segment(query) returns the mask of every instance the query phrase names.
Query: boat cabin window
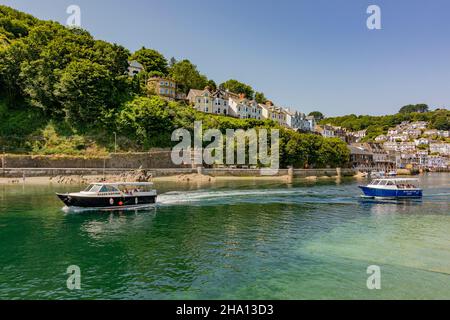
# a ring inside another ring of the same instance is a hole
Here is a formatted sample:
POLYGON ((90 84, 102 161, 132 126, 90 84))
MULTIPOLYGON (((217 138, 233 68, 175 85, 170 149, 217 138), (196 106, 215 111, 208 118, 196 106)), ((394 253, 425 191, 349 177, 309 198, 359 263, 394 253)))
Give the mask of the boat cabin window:
POLYGON ((101 192, 116 192, 118 191, 115 187, 106 185, 103 185, 100 191, 101 192))
POLYGON ((152 185, 135 185, 132 184, 128 185, 122 185, 118 186, 119 190, 122 192, 127 193, 146 192, 152 191, 152 185))
POLYGON ((373 185, 377 185, 379 182, 379 180, 374 180, 369 184, 373 185))
POLYGON ((387 181, 387 185, 391 186, 394 185, 395 185, 393 181, 387 181))
POLYGON ((397 183, 397 187, 401 189, 417 189, 417 187, 412 181, 408 181, 404 180, 406 181, 398 181, 397 183))
POLYGON ((87 187, 86 187, 84 191, 88 192, 89 191, 91 190, 94 185, 92 184, 91 184, 87 187))
POLYGON ((101 188, 101 185, 92 184, 88 186, 84 191, 91 192, 99 192, 101 188))

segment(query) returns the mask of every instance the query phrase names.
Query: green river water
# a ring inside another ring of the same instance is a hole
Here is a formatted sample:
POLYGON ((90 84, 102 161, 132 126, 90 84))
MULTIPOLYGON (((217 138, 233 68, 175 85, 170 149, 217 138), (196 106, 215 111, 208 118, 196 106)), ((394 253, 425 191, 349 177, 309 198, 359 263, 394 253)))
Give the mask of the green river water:
POLYGON ((399 201, 362 200, 355 180, 283 183, 279 182, 229 182, 193 186, 169 183, 155 183, 159 195, 157 207, 138 211, 65 213, 54 191, 79 191, 82 186, 58 186, 0 185, 0 299, 450 299, 450 174, 430 174, 421 177, 424 194, 423 200, 399 201), (371 264, 381 267, 381 290, 369 290, 366 285, 367 269, 371 264), (75 264, 81 269, 81 290, 69 290, 66 285, 67 267, 75 264))

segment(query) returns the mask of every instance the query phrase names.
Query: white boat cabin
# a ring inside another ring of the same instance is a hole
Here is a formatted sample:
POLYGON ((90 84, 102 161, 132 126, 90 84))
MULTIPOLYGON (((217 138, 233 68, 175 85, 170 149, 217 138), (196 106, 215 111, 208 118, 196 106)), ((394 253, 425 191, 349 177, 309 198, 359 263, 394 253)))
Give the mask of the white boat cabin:
POLYGON ((156 192, 153 188, 153 183, 149 182, 123 182, 119 183, 94 183, 89 185, 85 190, 80 192, 80 194, 91 195, 105 196, 114 195, 122 196, 127 195, 131 196, 135 195, 152 194, 156 192))
POLYGON ((375 179, 371 181, 367 187, 381 189, 406 189, 410 190, 419 189, 418 184, 419 180, 418 179, 408 178, 398 178, 394 179, 375 179))

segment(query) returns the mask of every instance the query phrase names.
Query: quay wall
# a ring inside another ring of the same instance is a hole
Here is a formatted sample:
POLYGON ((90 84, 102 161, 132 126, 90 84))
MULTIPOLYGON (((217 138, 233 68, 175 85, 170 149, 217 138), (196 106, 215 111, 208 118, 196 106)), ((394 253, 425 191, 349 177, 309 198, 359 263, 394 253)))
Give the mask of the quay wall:
POLYGON ((175 165, 171 160, 171 149, 152 149, 151 151, 143 153, 113 153, 107 156, 101 157, 65 156, 29 155, 10 155, 8 154, 0 156, 1 168, 86 168, 91 169, 104 168, 108 169, 119 168, 136 169, 140 167, 145 168, 177 168, 184 167, 175 165))
MULTIPOLYGON (((170 157, 171 149, 153 149, 148 152, 142 153, 114 153, 104 157, 58 156, 32 155, 10 155, 8 154, 0 156, 0 176, 11 178, 39 176, 96 175, 113 175, 140 168, 144 169, 151 173, 156 177, 196 173, 200 173, 217 177, 220 176, 235 176, 239 177, 260 176, 264 176, 259 169, 217 168, 193 168, 189 165, 179 166, 173 164, 170 157)), ((354 170, 346 168, 339 169, 333 168, 327 169, 281 169, 273 175, 280 176, 302 177, 315 176, 334 176, 338 175, 347 176, 351 176, 355 174, 354 170)))

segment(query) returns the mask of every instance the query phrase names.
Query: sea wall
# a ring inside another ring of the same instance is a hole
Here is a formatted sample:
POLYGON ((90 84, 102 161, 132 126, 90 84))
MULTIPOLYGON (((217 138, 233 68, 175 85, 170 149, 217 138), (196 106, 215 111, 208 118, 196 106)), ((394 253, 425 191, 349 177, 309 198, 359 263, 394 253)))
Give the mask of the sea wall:
POLYGON ((171 160, 171 149, 153 149, 148 152, 142 153, 114 153, 104 157, 61 156, 31 155, 10 155, 8 154, 0 156, 1 162, 1 168, 81 168, 96 169, 100 168, 113 169, 119 168, 122 169, 135 169, 140 167, 147 168, 177 168, 184 167, 175 165, 171 160))
MULTIPOLYGON (((17 178, 18 177, 73 175, 112 175, 119 174, 134 169, 142 168, 152 173, 154 177, 194 173, 198 173, 199 169, 193 168, 189 165, 180 166, 174 165, 171 159, 171 149, 153 149, 145 153, 115 153, 105 157, 58 156, 32 155, 0 155, 1 164, 0 171, 0 176, 17 178)), ((339 169, 333 168, 327 169, 281 169, 273 175, 280 176, 304 177, 315 176, 334 176, 338 175, 347 176, 351 176, 355 174, 354 170, 346 168, 339 169)), ((206 168, 201 168, 200 172, 204 174, 216 177, 219 176, 236 176, 240 177, 259 176, 265 175, 261 170, 257 169, 217 168, 212 169, 206 168)))
MULTIPOLYGON (((52 177, 59 176, 71 176, 102 175, 106 176, 115 175, 119 175, 131 170, 128 169, 91 168, 2 168, 0 171, 0 177, 11 178, 32 177, 43 177, 48 176, 52 177)), ((249 169, 235 169, 229 168, 227 169, 203 169, 200 173, 216 177, 226 176, 243 177, 254 177, 267 176, 259 170, 249 169)), ((171 176, 198 173, 198 169, 186 168, 145 168, 147 172, 151 173, 155 177, 171 176)), ((330 177, 339 175, 335 169, 295 169, 292 176, 294 178, 310 177, 312 176, 321 177, 326 176, 330 177)), ((281 169, 272 176, 289 176, 289 169, 281 169)), ((356 173, 350 169, 342 169, 341 176, 352 176, 356 173)))

